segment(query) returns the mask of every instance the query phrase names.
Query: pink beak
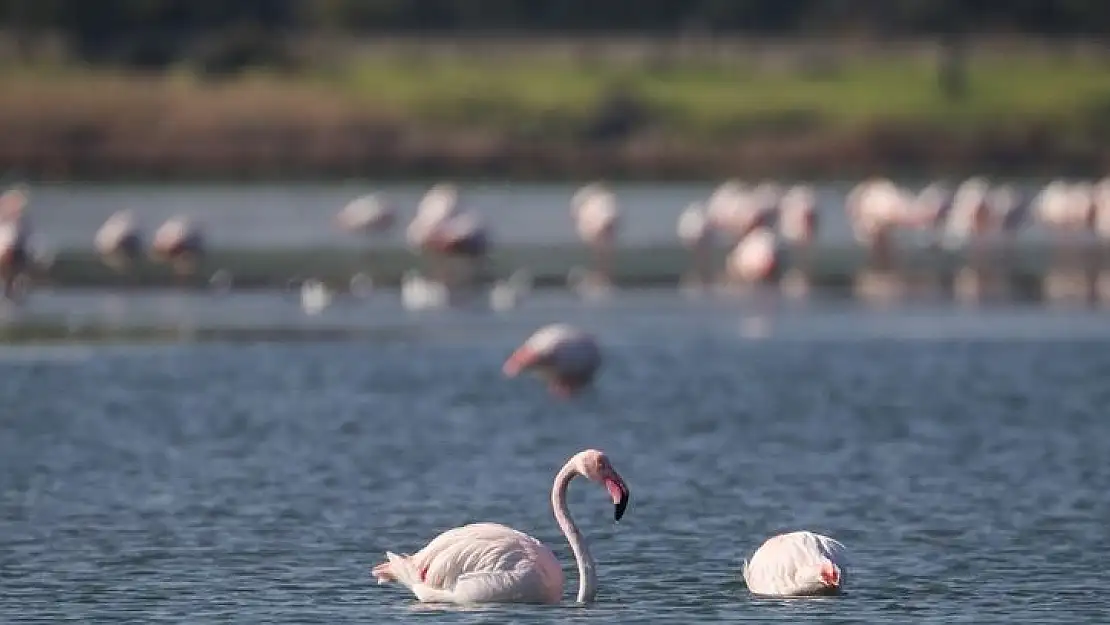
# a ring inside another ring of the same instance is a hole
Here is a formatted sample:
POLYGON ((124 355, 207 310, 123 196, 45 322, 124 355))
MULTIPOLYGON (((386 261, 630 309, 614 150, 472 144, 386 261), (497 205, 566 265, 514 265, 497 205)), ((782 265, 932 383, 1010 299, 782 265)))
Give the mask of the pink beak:
POLYGON ((506 361, 503 366, 503 372, 506 377, 515 377, 535 363, 538 356, 534 350, 527 346, 522 346, 515 351, 506 361))
POLYGON ((831 588, 837 588, 840 584, 840 570, 836 565, 830 562, 826 562, 822 566, 820 573, 821 580, 824 585, 831 588))

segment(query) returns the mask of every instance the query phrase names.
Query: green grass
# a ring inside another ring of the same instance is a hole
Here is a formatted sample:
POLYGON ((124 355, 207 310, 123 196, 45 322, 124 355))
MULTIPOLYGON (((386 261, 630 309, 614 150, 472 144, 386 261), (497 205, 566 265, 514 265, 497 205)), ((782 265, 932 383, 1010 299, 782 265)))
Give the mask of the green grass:
POLYGON ((751 69, 691 65, 655 71, 628 71, 602 65, 591 66, 523 58, 489 62, 450 60, 420 62, 391 59, 363 59, 315 81, 363 103, 426 122, 508 128, 546 118, 580 121, 588 117, 611 87, 624 84, 657 114, 658 125, 665 131, 709 137, 744 133, 761 124, 797 120, 814 127, 847 129, 877 121, 915 122, 955 125, 975 125, 1033 121, 1070 125, 1110 107, 1110 70, 1094 61, 1055 62, 1039 58, 973 61, 970 66, 968 97, 956 103, 945 99, 938 88, 936 71, 931 65, 904 58, 879 59, 847 65, 824 75, 795 71, 759 72, 751 69))

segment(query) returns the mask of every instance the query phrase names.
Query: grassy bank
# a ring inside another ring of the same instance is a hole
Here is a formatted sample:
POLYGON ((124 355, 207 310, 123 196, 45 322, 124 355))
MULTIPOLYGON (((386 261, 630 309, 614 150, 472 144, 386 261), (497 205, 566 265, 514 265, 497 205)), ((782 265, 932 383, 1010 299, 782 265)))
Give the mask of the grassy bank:
POLYGON ((388 175, 448 175, 696 177, 744 173, 764 175, 854 175, 876 170, 1060 172, 1095 173, 1110 164, 1110 67, 1104 60, 1015 54, 970 58, 966 97, 953 101, 940 92, 935 61, 917 56, 892 54, 769 68, 765 64, 713 63, 694 58, 635 64, 529 55, 525 46, 517 53, 495 57, 392 55, 362 55, 285 75, 257 72, 217 81, 203 80, 185 69, 154 77, 59 66, 46 68, 8 67, 0 72, 0 166, 43 177, 254 177, 388 175))

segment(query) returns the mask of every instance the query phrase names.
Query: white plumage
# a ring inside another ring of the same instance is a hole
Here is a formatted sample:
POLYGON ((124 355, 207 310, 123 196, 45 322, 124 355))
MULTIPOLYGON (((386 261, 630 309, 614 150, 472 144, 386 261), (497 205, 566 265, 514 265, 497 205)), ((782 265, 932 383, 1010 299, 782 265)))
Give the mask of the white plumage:
POLYGON ((774 536, 766 541, 743 566, 743 575, 749 589, 754 594, 765 596, 801 596, 831 594, 841 591, 847 577, 848 562, 846 548, 839 541, 823 535, 807 531, 798 531, 774 536))

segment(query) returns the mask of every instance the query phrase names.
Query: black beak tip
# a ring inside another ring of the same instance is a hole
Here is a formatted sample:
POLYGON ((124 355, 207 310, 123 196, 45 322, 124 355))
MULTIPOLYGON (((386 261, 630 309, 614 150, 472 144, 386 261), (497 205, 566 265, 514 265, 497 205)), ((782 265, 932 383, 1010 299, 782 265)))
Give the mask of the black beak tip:
POLYGON ((628 504, 628 497, 624 496, 619 502, 615 504, 614 513, 614 521, 620 521, 624 514, 628 504))

